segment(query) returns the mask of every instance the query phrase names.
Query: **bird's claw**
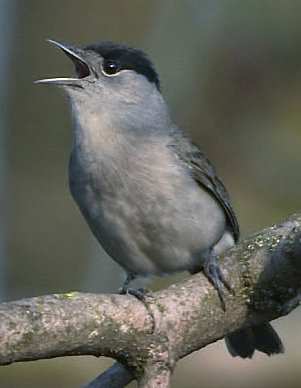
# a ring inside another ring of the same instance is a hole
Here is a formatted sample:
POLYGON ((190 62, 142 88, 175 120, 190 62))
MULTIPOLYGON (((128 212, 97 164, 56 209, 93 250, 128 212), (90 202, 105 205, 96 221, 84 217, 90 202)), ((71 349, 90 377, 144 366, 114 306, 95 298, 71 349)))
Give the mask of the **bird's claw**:
POLYGON ((152 293, 150 290, 142 288, 134 289, 136 288, 128 288, 122 287, 119 292, 119 293, 123 295, 126 294, 131 295, 135 297, 140 301, 144 303, 145 303, 147 297, 152 297, 152 293))
POLYGON ((205 275, 217 291, 221 304, 223 311, 226 311, 226 308, 224 298, 224 294, 223 287, 224 287, 230 292, 234 295, 234 292, 228 281, 225 278, 216 260, 216 256, 212 255, 210 255, 204 266, 203 270, 205 275))

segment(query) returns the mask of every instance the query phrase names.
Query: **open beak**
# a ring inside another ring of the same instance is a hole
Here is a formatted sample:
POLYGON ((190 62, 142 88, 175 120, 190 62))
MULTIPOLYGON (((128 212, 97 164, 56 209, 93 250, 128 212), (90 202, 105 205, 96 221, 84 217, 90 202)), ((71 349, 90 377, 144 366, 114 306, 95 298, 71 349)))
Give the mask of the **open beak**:
POLYGON ((40 84, 52 84, 65 86, 69 86, 82 87, 81 80, 87 77, 91 74, 89 66, 83 58, 83 50, 70 45, 65 44, 49 39, 47 41, 52 44, 61 49, 72 61, 75 66, 75 69, 78 77, 76 78, 63 77, 57 78, 53 78, 43 79, 35 81, 35 83, 40 84))

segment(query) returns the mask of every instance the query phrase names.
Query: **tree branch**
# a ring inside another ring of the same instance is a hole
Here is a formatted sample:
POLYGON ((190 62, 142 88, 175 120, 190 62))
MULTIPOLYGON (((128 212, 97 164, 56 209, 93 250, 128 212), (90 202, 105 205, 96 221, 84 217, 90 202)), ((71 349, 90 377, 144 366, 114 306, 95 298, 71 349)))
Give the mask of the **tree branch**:
POLYGON ((301 214, 290 217, 285 223, 264 230, 243 241, 220 258, 221 268, 236 294, 225 293, 226 311, 222 310, 217 294, 202 273, 197 274, 180 283, 171 286, 146 298, 146 306, 131 295, 99 295, 74 292, 65 294, 44 296, 0 304, 0 364, 5 365, 13 362, 72 355, 84 355, 107 356, 114 358, 127 367, 116 365, 93 381, 88 387, 121 387, 128 383, 132 376, 137 379, 140 387, 168 387, 171 372, 177 360, 213 342, 238 329, 274 319, 288 313, 299 304, 299 297, 301 282, 301 214), (117 378, 117 385, 112 381, 117 378))

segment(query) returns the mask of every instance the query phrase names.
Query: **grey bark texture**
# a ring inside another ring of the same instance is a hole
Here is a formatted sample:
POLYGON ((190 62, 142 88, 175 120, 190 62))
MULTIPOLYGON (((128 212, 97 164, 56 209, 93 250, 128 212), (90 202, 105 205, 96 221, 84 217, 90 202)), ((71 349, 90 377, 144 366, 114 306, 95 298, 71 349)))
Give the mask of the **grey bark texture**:
POLYGON ((184 281, 146 297, 145 304, 131 295, 87 294, 76 292, 43 296, 0 304, 0 364, 4 365, 19 361, 34 360, 73 355, 110 356, 119 362, 86 386, 90 388, 109 387, 123 387, 133 379, 137 379, 139 387, 169 387, 171 374, 178 360, 238 329, 274 319, 287 314, 299 304, 301 281, 301 214, 296 214, 284 222, 266 229, 244 240, 220 258, 221 268, 234 290, 233 294, 225 292, 226 311, 223 312, 217 293, 201 272, 184 281))

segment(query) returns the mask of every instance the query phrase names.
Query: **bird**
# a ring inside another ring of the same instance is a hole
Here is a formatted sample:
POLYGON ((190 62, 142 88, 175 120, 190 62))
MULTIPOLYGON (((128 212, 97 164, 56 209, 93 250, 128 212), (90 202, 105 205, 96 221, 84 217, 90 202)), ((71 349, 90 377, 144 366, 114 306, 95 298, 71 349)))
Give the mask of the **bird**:
MULTIPOLYGON (((69 169, 69 182, 71 194, 94 235, 103 248, 124 270, 127 276, 121 291, 126 292, 131 281, 138 276, 165 275, 187 270, 191 274, 202 271, 215 288, 221 301, 221 307, 225 310, 224 291, 231 292, 231 287, 221 270, 218 261, 218 256, 237 243, 240 234, 238 222, 229 195, 214 166, 200 149, 172 119, 166 102, 161 91, 159 76, 151 60, 144 51, 124 44, 107 41, 80 46, 49 40, 73 61, 76 76, 44 79, 35 82, 62 87, 70 102, 73 120, 73 138, 69 169)), ((269 355, 284 352, 283 343, 269 322, 234 332, 225 337, 227 348, 232 356, 251 358, 256 349, 269 355)))

